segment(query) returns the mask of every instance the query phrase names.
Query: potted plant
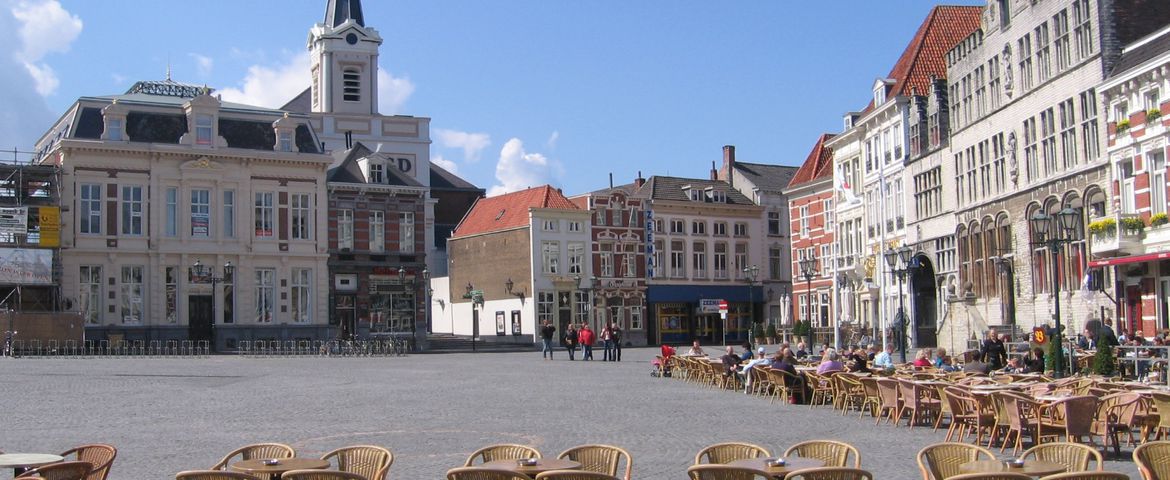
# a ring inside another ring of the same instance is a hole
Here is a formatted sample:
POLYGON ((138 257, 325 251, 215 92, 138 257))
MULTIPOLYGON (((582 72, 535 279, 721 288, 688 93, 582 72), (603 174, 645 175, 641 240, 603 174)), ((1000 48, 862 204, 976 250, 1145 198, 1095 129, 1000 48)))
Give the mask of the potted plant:
POLYGON ((1090 222, 1088 227, 1091 234, 1098 235, 1111 235, 1116 231, 1117 223, 1114 218, 1104 218, 1090 222))
POLYGON ((763 326, 761 322, 754 322, 752 329, 752 333, 753 337, 757 343, 765 342, 764 331, 763 326))
POLYGON ((794 336, 798 338, 806 338, 808 344, 810 349, 812 344, 811 337, 811 326, 809 321, 805 320, 799 320, 794 322, 792 331, 794 336))
POLYGON ((1125 217, 1121 219, 1121 225, 1124 230, 1134 232, 1139 232, 1143 231, 1146 225, 1144 221, 1139 217, 1125 217))
POLYGON ((1154 107, 1146 110, 1146 118, 1147 124, 1161 117, 1161 113, 1160 108, 1154 107))
POLYGON ((1120 133, 1124 132, 1130 128, 1130 122, 1128 118, 1127 118, 1116 121, 1116 132, 1120 133))
POLYGON ((768 340, 769 344, 776 343, 778 342, 777 336, 777 331, 774 324, 769 324, 766 328, 765 335, 768 340))
POLYGON ((1158 227, 1170 223, 1167 213, 1162 212, 1160 213, 1156 213, 1151 216, 1148 224, 1152 227, 1158 227))

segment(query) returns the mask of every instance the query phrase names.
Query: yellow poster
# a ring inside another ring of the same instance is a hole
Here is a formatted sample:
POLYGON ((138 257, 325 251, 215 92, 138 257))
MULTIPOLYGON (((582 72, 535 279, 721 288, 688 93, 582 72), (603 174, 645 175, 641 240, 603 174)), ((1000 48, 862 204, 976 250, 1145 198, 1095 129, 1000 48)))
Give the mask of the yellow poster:
POLYGON ((60 207, 45 207, 43 206, 38 208, 39 219, 40 239, 39 245, 43 247, 60 247, 60 207))

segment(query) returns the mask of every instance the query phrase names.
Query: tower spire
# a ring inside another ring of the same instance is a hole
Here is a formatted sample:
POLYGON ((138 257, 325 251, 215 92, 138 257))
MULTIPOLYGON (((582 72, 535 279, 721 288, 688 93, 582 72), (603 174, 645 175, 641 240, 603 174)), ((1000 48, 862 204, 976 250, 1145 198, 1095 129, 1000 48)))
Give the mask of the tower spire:
POLYGON ((324 23, 329 26, 336 27, 351 19, 360 26, 365 27, 360 0, 328 0, 327 9, 324 23))

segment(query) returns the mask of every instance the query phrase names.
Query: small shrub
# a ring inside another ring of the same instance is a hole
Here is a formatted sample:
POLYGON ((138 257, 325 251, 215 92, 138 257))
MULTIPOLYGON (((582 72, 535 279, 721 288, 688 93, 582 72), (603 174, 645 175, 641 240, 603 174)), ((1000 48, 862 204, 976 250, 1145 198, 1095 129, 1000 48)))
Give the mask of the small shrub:
POLYGON ((1144 221, 1139 217, 1124 217, 1121 221, 1122 228, 1126 230, 1133 231, 1139 231, 1144 230, 1146 225, 1144 221))
POLYGON ((1107 234, 1111 234, 1116 231, 1117 223, 1115 219, 1111 218, 1103 218, 1103 219, 1092 221, 1088 226, 1090 233, 1098 235, 1107 234))
POLYGON ((1116 131, 1120 133, 1125 131, 1129 129, 1130 125, 1129 119, 1123 119, 1116 122, 1116 131))
POLYGON ((1156 227, 1170 223, 1170 219, 1166 213, 1156 213, 1151 216, 1149 221, 1150 227, 1156 227))

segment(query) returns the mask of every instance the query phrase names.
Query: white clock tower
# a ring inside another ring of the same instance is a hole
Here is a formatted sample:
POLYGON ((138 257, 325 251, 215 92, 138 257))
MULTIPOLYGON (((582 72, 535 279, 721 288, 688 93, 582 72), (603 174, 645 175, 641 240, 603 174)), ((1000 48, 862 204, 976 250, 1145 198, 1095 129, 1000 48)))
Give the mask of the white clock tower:
POLYGON ((372 115, 378 115, 377 85, 378 71, 378 52, 383 40, 375 29, 365 26, 360 0, 328 0, 324 23, 314 25, 309 34, 308 45, 311 55, 311 112, 372 115))

